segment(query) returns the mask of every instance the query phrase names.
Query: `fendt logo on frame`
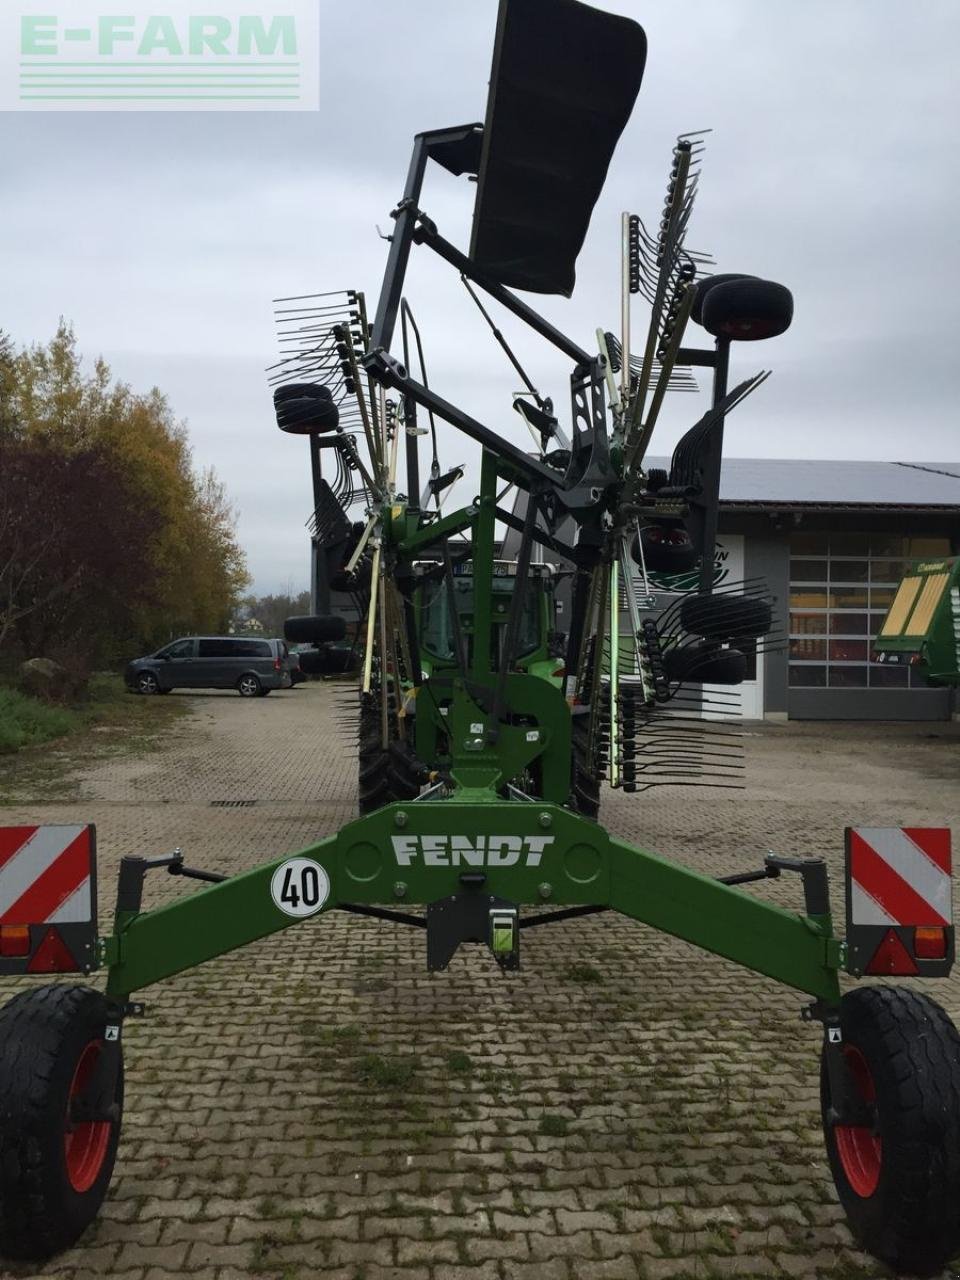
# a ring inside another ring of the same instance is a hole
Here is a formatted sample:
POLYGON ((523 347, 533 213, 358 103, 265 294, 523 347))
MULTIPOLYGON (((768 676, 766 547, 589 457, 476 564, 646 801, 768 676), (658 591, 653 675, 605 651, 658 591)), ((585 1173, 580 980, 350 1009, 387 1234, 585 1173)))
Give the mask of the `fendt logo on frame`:
POLYGON ((391 836, 394 852, 398 865, 406 867, 419 863, 428 867, 504 867, 520 865, 532 868, 539 867, 544 851, 556 841, 554 836, 497 835, 472 837, 464 835, 391 836))
POLYGON ((98 3, 77 0, 21 0, 0 10, 0 109, 27 111, 154 111, 317 110, 319 106, 318 0, 267 0, 259 4, 227 2, 208 7, 194 0, 102 0, 98 3))

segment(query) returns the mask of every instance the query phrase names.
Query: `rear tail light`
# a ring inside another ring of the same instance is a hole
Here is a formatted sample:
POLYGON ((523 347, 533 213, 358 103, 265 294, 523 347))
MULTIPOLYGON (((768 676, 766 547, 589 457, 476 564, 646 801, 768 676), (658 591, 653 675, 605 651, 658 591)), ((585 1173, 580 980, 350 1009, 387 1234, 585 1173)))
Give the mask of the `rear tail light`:
POLYGON ((915 975, 919 972, 917 964, 894 929, 888 929, 864 972, 871 975, 915 975))
POLYGON ((914 939, 914 951, 917 958, 923 960, 942 960, 946 958, 947 950, 947 941, 946 930, 942 927, 925 926, 915 928, 914 939))
POLYGON ((29 925, 0 925, 0 957, 9 958, 24 957, 29 954, 30 946, 29 925))
POLYGON ((60 934, 55 928, 50 928, 28 964, 27 969, 31 973, 77 972, 80 968, 60 934))
POLYGON ((274 667, 275 671, 280 672, 282 667, 281 659, 279 657, 274 660, 274 667))

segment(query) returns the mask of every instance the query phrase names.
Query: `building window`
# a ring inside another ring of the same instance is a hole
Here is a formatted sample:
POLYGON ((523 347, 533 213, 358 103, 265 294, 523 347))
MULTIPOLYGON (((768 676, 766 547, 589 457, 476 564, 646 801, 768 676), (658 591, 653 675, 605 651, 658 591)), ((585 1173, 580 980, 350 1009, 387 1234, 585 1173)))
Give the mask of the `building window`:
POLYGON ((792 687, 821 688, 890 688, 925 687, 922 678, 907 666, 870 662, 873 644, 899 582, 909 564, 919 559, 951 555, 948 538, 909 538, 880 534, 802 533, 791 538, 790 585, 789 682, 792 687))

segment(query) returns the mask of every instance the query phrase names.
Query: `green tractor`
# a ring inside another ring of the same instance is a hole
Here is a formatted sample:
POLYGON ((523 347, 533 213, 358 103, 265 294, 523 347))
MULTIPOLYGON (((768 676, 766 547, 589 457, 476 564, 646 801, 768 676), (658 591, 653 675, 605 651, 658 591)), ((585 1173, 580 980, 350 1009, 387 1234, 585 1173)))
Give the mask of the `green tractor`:
MULTIPOLYGON (((715 879, 622 840, 597 821, 601 784, 639 796, 661 782, 730 785, 724 717, 751 650, 773 636, 772 604, 759 583, 713 585, 724 418, 767 374, 727 386, 732 346, 784 333, 794 306, 785 286, 745 274, 706 275, 709 258, 686 245, 704 139, 682 134, 673 146, 665 202, 651 229, 629 212, 620 220, 620 332, 597 328, 588 344, 565 335, 514 291, 569 297, 594 204, 642 83, 647 39, 637 22, 570 0, 501 0, 485 121, 417 134, 373 321, 360 290, 287 299, 279 307, 284 359, 271 371, 278 425, 334 464, 317 490, 313 543, 359 608, 364 658, 358 687, 359 816, 335 834, 229 878, 187 866, 181 853, 122 859, 111 933, 98 932, 94 832, 87 826, 0 829, 0 976, 106 972, 103 991, 58 981, 23 990, 0 1011, 0 1254, 44 1259, 73 1244, 97 1213, 110 1185, 123 1113, 123 1028, 143 988, 259 939, 339 910, 422 930, 428 970, 445 970, 463 944, 487 946, 496 970, 518 968, 524 932, 614 910, 804 993, 804 1016, 822 1028, 820 1088, 824 1139, 837 1192, 857 1240, 896 1270, 932 1274, 960 1250, 960 1034, 928 995, 889 984, 841 991, 841 976, 944 977, 954 961, 950 832, 940 828, 848 828, 843 929, 837 929, 823 858, 767 855, 762 866, 715 879), (404 288, 408 262, 416 245, 449 264, 486 316, 477 288, 569 361, 569 415, 538 390, 492 320, 493 333, 523 385, 512 406, 533 438, 524 448, 436 391, 404 288), (667 469, 645 464, 665 395, 688 388, 697 368, 712 377, 711 407, 680 438, 667 469), (428 164, 436 178, 476 180, 470 251, 447 242, 421 204, 428 164), (476 496, 454 511, 443 507, 463 467, 440 468, 437 419, 482 449, 476 496), (201 888, 154 910, 143 910, 144 879, 159 870, 200 882, 201 888), (796 875, 802 900, 792 911, 743 890, 745 884, 796 875), (699 589, 655 609, 647 574, 693 574, 699 589), (556 575, 543 562, 566 565, 563 637, 556 626, 556 575), (632 334, 637 295, 649 310, 637 344, 632 334), (429 476, 421 485, 420 439, 432 442, 429 476), (506 564, 498 530, 519 536, 506 564), (713 341, 687 340, 696 325, 713 341)), ((343 636, 342 617, 290 619, 287 640, 322 645, 343 636)))

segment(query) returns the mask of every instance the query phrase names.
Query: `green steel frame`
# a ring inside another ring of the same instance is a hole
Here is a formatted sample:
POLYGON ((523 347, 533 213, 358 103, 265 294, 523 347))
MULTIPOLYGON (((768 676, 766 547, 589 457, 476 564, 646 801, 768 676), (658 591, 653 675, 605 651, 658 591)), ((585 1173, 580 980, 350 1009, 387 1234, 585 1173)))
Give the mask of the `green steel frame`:
MULTIPOLYGON (((498 459, 484 451, 480 493, 470 506, 420 530, 411 529, 403 504, 384 510, 386 553, 407 564, 460 529, 470 530, 474 588, 471 655, 465 669, 444 673, 445 731, 450 744, 452 795, 390 805, 346 825, 338 834, 152 911, 117 909, 114 934, 101 943, 101 960, 109 967, 108 994, 120 1001, 144 987, 303 921, 278 908, 270 890, 275 871, 293 856, 311 859, 325 870, 330 891, 308 920, 337 907, 428 905, 455 894, 478 893, 519 906, 609 908, 795 988, 831 1006, 838 1005, 842 944, 833 934, 831 915, 793 913, 610 836, 601 826, 553 801, 568 794, 570 773, 571 711, 557 682, 525 670, 506 673, 499 691, 504 714, 495 720, 498 673, 491 668, 492 588, 498 459), (503 798, 504 785, 537 762, 545 799, 503 798)), ((432 733, 417 726, 417 747, 430 747, 432 733)))
MULTIPOLYGON (((493 791, 459 792, 457 799, 396 804, 348 824, 338 833, 293 855, 317 861, 329 876, 330 895, 311 919, 337 907, 356 904, 427 904, 463 890, 462 873, 482 874, 485 882, 473 891, 541 907, 584 905, 605 906, 832 1004, 838 1003, 842 949, 829 917, 796 914, 609 836, 599 825, 556 805, 500 800, 493 791)), ((270 881, 287 859, 280 858, 157 909, 143 912, 117 912, 114 935, 103 942, 103 959, 109 965, 108 994, 120 1000, 149 985, 303 921, 287 916, 273 901, 270 881)))

